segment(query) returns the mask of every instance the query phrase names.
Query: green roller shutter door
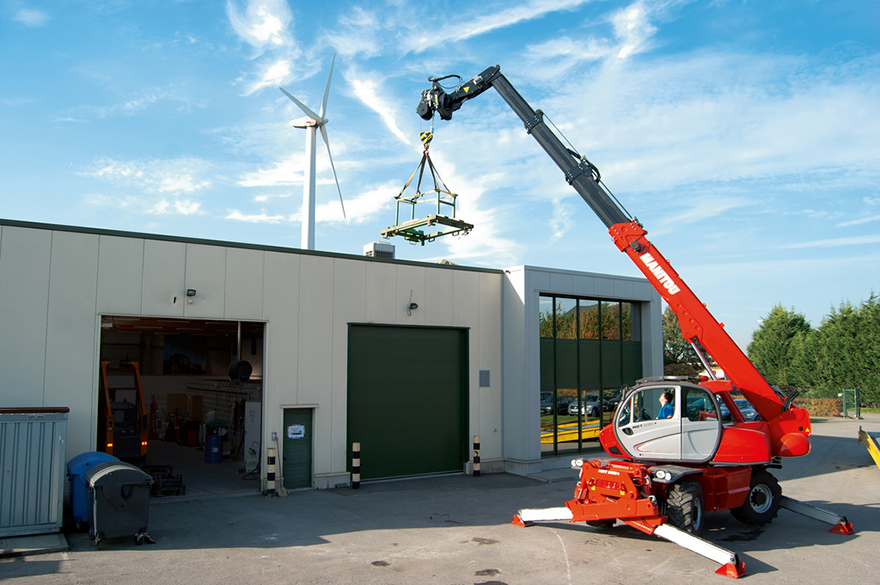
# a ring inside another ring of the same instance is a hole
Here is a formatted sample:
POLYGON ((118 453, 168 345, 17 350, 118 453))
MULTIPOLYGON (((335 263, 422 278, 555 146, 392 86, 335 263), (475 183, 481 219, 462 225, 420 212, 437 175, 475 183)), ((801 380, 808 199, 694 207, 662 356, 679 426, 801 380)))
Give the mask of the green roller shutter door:
POLYGON ((462 471, 466 460, 467 350, 467 330, 458 329, 351 325, 349 338, 348 443, 361 443, 361 479, 373 479, 456 471, 462 471))

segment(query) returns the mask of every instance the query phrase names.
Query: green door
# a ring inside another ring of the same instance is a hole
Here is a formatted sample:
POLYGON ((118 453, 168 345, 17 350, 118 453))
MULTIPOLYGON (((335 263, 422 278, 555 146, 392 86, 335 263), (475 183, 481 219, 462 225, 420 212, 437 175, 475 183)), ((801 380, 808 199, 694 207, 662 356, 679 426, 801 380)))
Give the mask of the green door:
POLYGON ((348 448, 354 442, 360 442, 361 479, 370 479, 462 471, 467 457, 467 329, 351 325, 349 331, 348 423, 348 448))
POLYGON ((312 429, 313 409, 285 409, 283 416, 283 453, 282 468, 283 484, 286 489, 307 488, 312 486, 312 429))

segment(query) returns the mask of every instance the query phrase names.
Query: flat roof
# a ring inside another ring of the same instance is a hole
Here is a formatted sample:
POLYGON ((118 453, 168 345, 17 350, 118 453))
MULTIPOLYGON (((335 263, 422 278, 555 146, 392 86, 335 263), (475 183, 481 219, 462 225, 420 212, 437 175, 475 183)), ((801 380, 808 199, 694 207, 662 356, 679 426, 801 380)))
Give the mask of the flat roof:
POLYGON ((500 268, 496 269, 461 265, 449 263, 437 263, 398 259, 392 259, 353 254, 312 250, 250 243, 196 238, 157 234, 134 232, 101 228, 94 228, 13 220, 0 218, 0 226, 5 226, 32 229, 70 232, 102 236, 109 236, 141 239, 225 247, 334 258, 420 266, 450 270, 458 270, 499 274, 505 271, 500 268))

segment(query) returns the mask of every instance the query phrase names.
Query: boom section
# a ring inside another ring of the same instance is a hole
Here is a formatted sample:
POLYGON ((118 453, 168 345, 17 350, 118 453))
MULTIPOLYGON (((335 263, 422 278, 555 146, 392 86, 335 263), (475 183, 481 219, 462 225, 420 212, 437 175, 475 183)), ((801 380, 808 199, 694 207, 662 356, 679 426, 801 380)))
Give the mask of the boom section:
POLYGON ((437 112, 445 120, 451 119, 452 113, 460 108, 462 103, 479 95, 490 87, 494 88, 523 122, 527 130, 563 172, 568 183, 572 185, 608 229, 613 225, 631 220, 620 208, 594 177, 599 173, 584 157, 578 157, 563 144, 544 121, 544 112, 534 110, 500 72, 499 65, 487 69, 451 93, 446 93, 436 80, 431 89, 424 91, 417 111, 422 118, 428 120, 437 112))
MULTIPOLYGON (((437 113, 444 120, 449 120, 464 102, 493 87, 523 122, 527 130, 563 172, 567 180, 606 226, 619 249, 627 254, 678 316, 684 339, 697 340, 724 370, 729 380, 750 402, 765 421, 772 421, 784 414, 783 402, 725 330, 660 253, 645 237, 647 233, 637 221, 626 214, 599 181, 599 172, 587 159, 566 147, 545 122, 543 112, 532 108, 499 70, 497 65, 487 69, 448 94, 435 79, 431 88, 423 92, 417 111, 422 119, 429 120, 437 113)), ((771 430, 774 444, 789 432, 810 434, 799 421, 793 430, 790 425, 771 430)))

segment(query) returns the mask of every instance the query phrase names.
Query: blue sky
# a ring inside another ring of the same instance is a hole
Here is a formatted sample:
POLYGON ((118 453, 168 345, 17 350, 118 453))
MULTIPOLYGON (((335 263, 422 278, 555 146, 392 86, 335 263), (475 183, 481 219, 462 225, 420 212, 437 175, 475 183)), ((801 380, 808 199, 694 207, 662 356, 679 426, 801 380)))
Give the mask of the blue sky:
MULTIPOLYGON (((279 85, 318 110, 333 55, 337 55, 327 112, 330 143, 348 216, 343 219, 325 151, 319 138, 316 249, 356 254, 394 222, 394 199, 420 161, 419 133, 431 127, 414 113, 428 77, 455 73, 467 79, 496 63, 533 107, 542 109, 571 142, 601 170, 604 182, 648 230, 652 241, 742 346, 775 303, 805 314, 814 326, 841 301, 861 302, 880 287, 880 5, 875 0, 793 1, 659 1, 513 0, 481 2, 392 0, 371 2, 72 0, 61 2, 0 0, 0 218, 295 247, 300 245, 305 132, 288 124, 303 114, 278 90, 279 85)), ((638 270, 616 248, 602 225, 494 91, 464 104, 449 123, 436 120, 431 155, 445 183, 459 195, 459 218, 476 225, 471 234, 417 246, 393 238, 398 258, 500 268, 522 264, 635 276, 638 270)))

